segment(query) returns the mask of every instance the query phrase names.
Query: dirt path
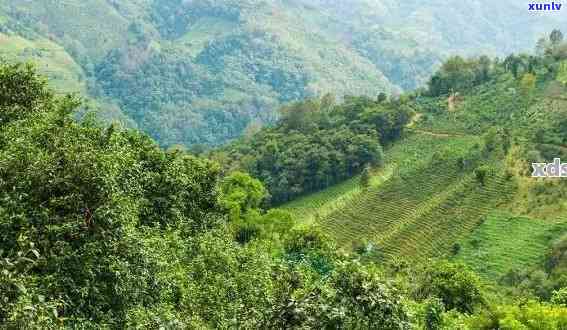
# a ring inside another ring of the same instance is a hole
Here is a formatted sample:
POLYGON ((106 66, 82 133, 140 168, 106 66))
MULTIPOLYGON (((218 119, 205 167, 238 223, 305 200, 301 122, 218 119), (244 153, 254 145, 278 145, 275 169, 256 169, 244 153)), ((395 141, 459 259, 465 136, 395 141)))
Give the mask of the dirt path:
POLYGON ((441 133, 433 132, 425 130, 417 129, 411 129, 411 131, 421 134, 437 137, 447 138, 452 137, 463 137, 467 135, 452 133, 441 133))
POLYGON ((423 117, 423 113, 416 113, 412 118, 408 124, 407 123, 406 128, 414 132, 431 136, 444 138, 455 137, 463 137, 467 135, 465 134, 453 133, 446 133, 434 132, 415 128, 416 125, 419 120, 423 117))

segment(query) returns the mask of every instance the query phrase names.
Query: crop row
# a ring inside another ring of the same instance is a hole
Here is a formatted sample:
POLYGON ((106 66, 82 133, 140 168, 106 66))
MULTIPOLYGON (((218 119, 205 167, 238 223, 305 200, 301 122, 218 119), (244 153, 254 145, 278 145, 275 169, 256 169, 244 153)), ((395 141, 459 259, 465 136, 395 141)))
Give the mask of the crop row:
POLYGON ((510 198, 514 190, 514 184, 501 176, 495 176, 489 179, 485 185, 480 185, 471 175, 450 189, 446 195, 440 200, 436 200, 423 215, 419 216, 386 241, 383 242, 383 247, 388 255, 409 256, 421 258, 444 256, 449 252, 453 244, 467 236, 485 219, 486 215, 504 201, 510 198))
MULTIPOLYGON (((464 170, 456 159, 461 159, 454 154, 444 160, 431 159, 429 163, 419 162, 412 163, 401 172, 395 173, 392 179, 379 187, 374 188, 352 200, 348 204, 336 210, 320 221, 321 226, 342 245, 348 247, 363 241, 373 241, 382 249, 387 256, 402 256, 415 257, 420 259, 433 256, 446 255, 454 243, 470 234, 483 220, 487 214, 512 195, 515 185, 501 173, 490 172, 485 182, 480 182, 471 168, 464 170)), ((462 146, 461 154, 465 154, 468 146, 461 141, 457 146, 462 146)))
POLYGON ((489 278, 496 280, 511 269, 526 269, 543 261, 545 252, 551 241, 567 231, 567 219, 559 219, 555 221, 549 221, 524 217, 518 217, 510 214, 499 212, 493 212, 488 216, 486 221, 474 231, 472 235, 460 243, 461 249, 460 253, 455 256, 455 260, 464 262, 480 274, 489 278))

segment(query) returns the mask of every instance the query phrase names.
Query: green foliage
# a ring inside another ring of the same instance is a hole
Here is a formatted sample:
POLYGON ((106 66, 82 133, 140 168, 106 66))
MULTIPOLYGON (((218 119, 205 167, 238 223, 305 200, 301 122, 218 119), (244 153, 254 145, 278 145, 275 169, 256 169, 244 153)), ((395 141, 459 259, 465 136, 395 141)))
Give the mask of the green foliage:
POLYGON ((536 76, 533 74, 529 73, 525 73, 522 77, 520 84, 521 88, 524 93, 528 93, 532 91, 535 88, 536 84, 536 76))
MULTIPOLYGON (((273 123, 277 109, 283 103, 332 92, 338 95, 352 94, 372 96, 417 88, 425 83, 448 53, 472 54, 483 48, 500 56, 530 46, 534 37, 557 24, 555 17, 540 23, 535 16, 520 20, 525 9, 512 0, 482 4, 483 10, 470 10, 470 6, 460 4, 439 15, 437 4, 429 0, 417 8, 386 2, 353 1, 350 5, 305 0, 289 2, 248 0, 236 1, 197 0, 193 1, 173 0, 138 1, 68 0, 54 4, 35 1, 7 0, 0 4, 2 24, 0 31, 3 44, 2 54, 12 59, 33 59, 61 90, 87 92, 98 103, 114 105, 114 111, 108 111, 100 117, 130 122, 156 139, 161 146, 204 144, 217 145, 240 136, 250 122, 273 123), (503 11, 517 13, 505 21, 498 15, 503 11), (461 40, 456 43, 455 30, 461 40), (413 15, 421 19, 408 20, 413 15)), ((561 41, 553 52, 561 55, 561 41)))
MULTIPOLYGON (((0 192, 3 201, 0 211, 2 215, 0 222, 2 246, 8 259, 20 255, 17 238, 23 237, 34 244, 34 250, 42 257, 27 272, 31 278, 29 291, 44 295, 46 303, 53 305, 59 297, 64 297, 65 304, 73 308, 58 308, 57 318, 89 319, 98 322, 118 325, 134 302, 144 300, 149 307, 164 297, 144 293, 163 289, 165 284, 159 280, 157 263, 143 256, 145 250, 136 248, 136 238, 146 231, 165 229, 178 232, 182 236, 204 231, 217 225, 220 217, 215 189, 218 171, 214 165, 187 155, 163 152, 150 140, 136 133, 117 131, 113 126, 107 129, 99 128, 88 122, 77 124, 70 115, 76 103, 73 99, 45 99, 43 105, 35 102, 36 95, 49 94, 41 90, 34 94, 40 84, 33 79, 34 75, 15 67, 2 68, 8 77, 25 85, 7 85, 3 92, 5 100, 15 100, 21 91, 30 91, 30 95, 23 95, 22 100, 31 100, 17 109, 24 115, 38 107, 38 115, 21 117, 25 119, 3 123, 0 130, 1 149, 0 192)), ((3 318, 23 320, 26 314, 19 314, 18 304, 3 313, 3 318)), ((23 303, 34 296, 27 296, 25 288, 14 293, 14 301, 23 303)))
MULTIPOLYGON (((563 221, 548 221, 524 217, 519 217, 506 213, 492 213, 474 231, 471 235, 460 244, 461 250, 455 257, 455 261, 463 262, 480 275, 491 280, 498 280, 514 269, 521 271, 542 263, 547 259, 545 255, 549 245, 563 231, 567 229, 567 223, 563 221)), ((524 276, 516 274, 519 278, 509 284, 520 287, 524 276)))
POLYGON ((368 188, 370 184, 371 175, 370 172, 370 168, 369 166, 365 166, 361 174, 360 179, 360 183, 363 188, 368 188))
POLYGON ((356 196, 324 216, 318 223, 342 246, 348 248, 363 240, 371 241, 382 248, 387 259, 403 256, 417 260, 448 255, 452 247, 460 238, 469 235, 495 205, 510 198, 514 190, 513 181, 507 181, 500 172, 488 177, 484 187, 474 181, 474 169, 483 163, 482 149, 477 145, 479 140, 473 137, 450 137, 425 134, 413 134, 396 143, 393 148, 386 150, 386 169, 393 168, 392 174, 387 177, 386 181, 356 196))
POLYGON ((450 93, 463 92, 477 85, 487 82, 493 75, 492 61, 487 57, 481 57, 478 59, 465 60, 459 56, 455 56, 445 61, 439 71, 435 73, 429 82, 429 93, 433 96, 449 95, 450 93))
POLYGON ((423 270, 416 293, 419 298, 435 297, 440 299, 447 310, 458 310, 459 312, 472 314, 484 301, 482 294, 481 284, 480 280, 476 274, 460 265, 442 261, 433 263, 423 270))
MULTIPOLYGON (((32 62, 42 74, 49 75, 49 79, 52 86, 56 92, 78 92, 85 93, 87 85, 85 74, 78 62, 64 47, 51 38, 38 36, 27 37, 24 32, 23 36, 5 31, 6 23, 3 22, 4 30, 0 32, 3 45, 0 51, 0 56, 3 60, 11 63, 26 62, 32 62)), ((22 27, 21 20, 18 25, 22 27)))
POLYGON ((316 221, 325 215, 330 213, 335 209, 339 208, 360 193, 359 177, 356 176, 352 178, 318 192, 297 198, 290 202, 282 205, 281 208, 290 212, 299 220, 304 220, 308 222, 316 221))
POLYGON ((12 121, 21 119, 32 115, 36 112, 45 111, 50 101, 53 102, 53 96, 46 86, 46 81, 43 77, 39 76, 31 64, 12 64, 0 63, 0 125, 4 125, 12 121))
POLYGON ((190 3, 179 0, 161 0, 152 3, 152 20, 157 26, 157 28, 163 36, 169 39, 176 39, 181 37, 189 31, 191 23, 200 17, 207 16, 211 16, 233 21, 239 19, 241 9, 238 2, 234 1, 194 1, 190 3))
POLYGON ((562 83, 562 84, 567 85, 567 61, 565 60, 560 63, 557 75, 557 80, 562 83))
POLYGON ((349 98, 343 105, 334 106, 321 100, 310 100, 284 108, 281 119, 276 126, 263 129, 249 138, 244 138, 225 148, 221 152, 229 155, 227 163, 231 166, 237 166, 261 180, 270 192, 272 203, 279 204, 290 200, 300 195, 325 188, 359 173, 366 165, 381 166, 383 161, 382 143, 392 142, 400 136, 410 117, 410 109, 404 105, 379 103, 365 98, 349 98))
POLYGON ((35 248, 35 244, 31 242, 24 236, 18 237, 18 244, 17 253, 10 255, 4 255, 3 250, 0 250, 0 256, 2 256, 0 263, 0 289, 2 293, 0 296, 1 301, 0 308, 0 325, 2 321, 7 322, 16 328, 28 328, 33 329, 54 328, 58 326, 58 310, 63 307, 62 301, 56 300, 48 300, 32 285, 33 278, 29 273, 41 262, 46 261, 35 248))
POLYGON ((528 329, 532 330, 541 329, 563 329, 567 327, 567 310, 566 308, 542 304, 535 302, 530 302, 520 306, 499 306, 472 319, 469 322, 471 329, 528 329))
POLYGON ((278 327, 336 329, 365 329, 374 327, 382 329, 410 329, 409 317, 401 303, 401 298, 398 291, 383 281, 382 276, 374 267, 361 265, 355 262, 339 263, 336 270, 326 283, 317 285, 300 298, 289 301, 278 316, 275 326, 278 327))
POLYGON ((562 288, 562 289, 554 291, 552 295, 551 302, 552 304, 561 306, 566 307, 567 307, 567 288, 562 288))
MULTIPOLYGON (((543 263, 543 270, 532 270, 510 277, 514 274, 510 274, 506 277, 511 285, 522 283, 522 288, 532 294, 545 300, 554 299, 562 300, 562 289, 567 286, 567 277, 564 272, 567 267, 565 255, 567 237, 564 235, 552 242, 551 247, 546 254, 543 263)), ((557 231, 564 234, 564 226, 557 231)))
POLYGON ((409 329, 408 317, 400 302, 398 292, 380 282, 379 273, 370 267, 366 269, 360 265, 355 263, 339 265, 331 280, 336 291, 332 295, 330 312, 328 316, 330 327, 339 328, 361 329, 375 327, 382 329, 409 329))
POLYGON ((487 178, 493 171, 490 167, 486 166, 482 166, 478 168, 476 168, 474 173, 477 181, 483 186, 486 184, 487 178))
MULTIPOLYGON (((313 228, 293 229, 293 218, 284 211, 256 212, 266 193, 260 182, 243 173, 236 172, 219 182, 219 168, 212 162, 196 158, 179 150, 163 151, 147 137, 134 132, 122 131, 113 126, 104 129, 88 119, 78 124, 71 115, 77 103, 73 98, 48 97, 39 104, 32 102, 19 107, 18 119, 0 124, 0 278, 0 327, 16 328, 260 328, 284 327, 307 328, 363 328, 375 324, 385 329, 408 329, 410 321, 400 294, 383 280, 375 269, 363 268, 338 253, 328 238, 313 228), (242 211, 241 216, 227 227, 223 205, 242 211), (254 234, 252 239, 234 235, 233 224, 254 234)), ((17 67, 4 68, 6 75, 31 86, 21 86, 24 91, 34 91, 34 79, 21 79, 29 73, 17 67)), ((3 90, 5 100, 15 100, 20 90, 12 86, 3 90)))
POLYGON ((443 321, 443 314, 445 307, 442 301, 436 298, 434 298, 427 302, 425 310, 425 328, 428 330, 436 330, 441 328, 443 321))
MULTIPOLYGON (((271 242, 276 246, 283 244, 282 242, 288 239, 293 228, 296 223, 294 217, 287 212, 282 210, 272 209, 263 214, 256 212, 251 212, 234 223, 235 239, 241 244, 245 244, 255 239, 262 240, 267 240, 271 242)), ((279 248, 273 247, 277 250, 279 248)))
POLYGON ((240 172, 235 172, 224 178, 220 185, 220 189, 222 193, 222 202, 229 211, 231 218, 235 220, 238 219, 249 211, 259 208, 266 197, 267 193, 261 182, 251 177, 248 174, 240 172))
POLYGON ((561 270, 567 267, 567 260, 565 252, 567 251, 567 235, 564 235, 558 239, 552 246, 552 248, 549 252, 546 258, 546 268, 549 272, 555 269, 559 269, 561 270))
POLYGON ((364 105, 364 102, 356 101, 346 106, 349 107, 349 111, 355 110, 357 106, 365 106, 364 111, 360 116, 360 120, 365 124, 367 123, 374 126, 380 137, 380 141, 385 144, 392 142, 401 137, 403 131, 405 127, 409 122, 413 113, 411 108, 405 104, 397 104, 395 101, 389 104, 373 105, 364 105))
MULTIPOLYGON (((479 277, 459 264, 432 261, 422 269, 395 263, 395 282, 388 279, 381 262, 408 255, 414 263, 430 256, 446 256, 453 246, 456 259, 474 254, 476 264, 482 261, 477 252, 492 249, 499 273, 509 265, 525 267, 540 259, 543 244, 563 233, 564 221, 534 224, 529 218, 499 226, 485 216, 515 192, 515 181, 500 168, 516 160, 514 139, 532 141, 528 134, 538 123, 550 132, 537 134, 529 158, 548 156, 562 149, 564 122, 558 94, 547 91, 562 61, 562 36, 551 36, 552 51, 543 57, 515 56, 503 61, 450 59, 429 86, 431 95, 442 95, 447 91, 464 90, 458 113, 448 114, 438 108, 444 99, 411 95, 375 101, 364 97, 348 97, 338 106, 330 96, 284 106, 280 121, 212 154, 227 168, 246 170, 261 180, 238 170, 221 179, 219 165, 187 154, 177 147, 165 152, 145 136, 113 127, 101 128, 87 116, 81 124, 71 116, 80 104, 74 97, 56 97, 32 68, 16 65, 0 65, 0 319, 0 326, 23 328, 239 328, 408 329, 419 324, 428 329, 444 328, 503 329, 559 329, 567 327, 565 304, 566 238, 555 241, 543 262, 543 269, 508 273, 501 283, 517 286, 520 297, 537 296, 554 304, 528 302, 519 306, 487 306, 479 277), (266 193, 265 182, 276 204, 349 178, 360 172, 365 191, 348 190, 355 193, 316 221, 322 228, 296 227, 296 216, 282 210, 260 211, 266 193), (375 166, 387 182, 375 185, 368 165, 375 166), (492 231, 512 233, 514 237, 494 243, 492 231), (514 263, 498 253, 522 249, 514 263), (357 255, 344 255, 340 248, 354 246, 357 255), (423 130, 428 127, 453 129, 445 133, 423 130), (403 135, 408 122, 415 134, 403 135), (414 109, 426 112, 411 120, 414 109), (528 86, 526 93, 516 94, 515 89, 528 86), (549 104, 532 97, 540 95, 549 104), (420 312, 414 316, 408 305, 420 312)), ((174 121, 181 107, 201 101, 199 93, 178 96, 150 93, 162 84, 160 73, 185 80, 166 84, 207 89, 207 83, 216 86, 240 50, 261 60, 254 66, 235 64, 238 69, 255 75, 253 81, 283 94, 271 96, 279 102, 305 97, 306 79, 293 61, 285 72, 271 69, 284 50, 273 51, 265 34, 222 37, 204 47, 190 64, 167 56, 151 41, 153 30, 141 23, 128 27, 129 48, 108 54, 115 68, 98 67, 98 73, 109 74, 113 85, 125 74, 147 99, 130 98, 116 86, 110 89, 132 105, 156 107, 167 102, 174 121), (202 86, 184 85, 192 75, 203 76, 202 86), (132 54, 141 55, 125 69, 120 64, 132 54), (136 67, 150 79, 136 75, 136 67)), ((192 20, 203 12, 236 22, 235 9, 240 3, 168 1, 154 19, 163 38, 176 39, 191 31, 192 20), (197 10, 171 20, 176 5, 197 10)), ((528 184, 529 188, 562 194, 561 182, 540 186, 528 184)), ((210 97, 220 102, 224 90, 210 90, 210 97)), ((255 8, 253 0, 237 8, 255 8)))

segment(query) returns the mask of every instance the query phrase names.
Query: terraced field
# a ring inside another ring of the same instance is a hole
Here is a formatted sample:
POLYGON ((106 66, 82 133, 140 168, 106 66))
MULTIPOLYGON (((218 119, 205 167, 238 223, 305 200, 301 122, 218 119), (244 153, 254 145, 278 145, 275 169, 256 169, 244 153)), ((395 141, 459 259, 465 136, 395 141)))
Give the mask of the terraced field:
POLYGON ((418 205, 410 216, 400 219, 393 232, 378 233, 377 241, 381 243, 387 255, 394 256, 411 256, 420 259, 447 255, 454 243, 470 234, 483 220, 487 214, 502 203, 509 201, 514 191, 514 184, 497 173, 493 173, 487 183, 480 185, 472 175, 457 179, 456 183, 451 184, 440 193, 418 205))
POLYGON ((81 68, 62 47, 46 39, 38 39, 33 41, 27 40, 21 37, 0 33, 0 58, 9 60, 26 61, 33 62, 41 73, 49 77, 49 81, 56 91, 63 93, 76 92, 86 94, 86 85, 83 79, 83 74, 81 68))
MULTIPOLYGON (((381 169, 374 169, 370 184, 370 190, 374 190, 389 180, 394 174, 398 175, 406 169, 430 162, 434 154, 433 150, 468 148, 478 140, 466 138, 442 138, 425 134, 409 134, 400 142, 386 149, 386 165, 381 169)), ((318 219, 324 219, 332 213, 341 209, 361 197, 362 190, 359 184, 360 177, 356 176, 344 182, 319 192, 308 195, 283 205, 281 208, 291 212, 304 223, 310 223, 318 219)))
POLYGON ((387 151, 388 166, 395 169, 389 180, 380 185, 371 187, 367 192, 356 195, 345 204, 319 219, 320 226, 346 248, 353 246, 362 241, 374 241, 388 257, 405 256, 421 259, 429 257, 447 255, 454 243, 470 234, 494 208, 510 199, 516 186, 501 173, 495 170, 489 173, 484 183, 479 182, 474 173, 475 161, 462 162, 475 152, 478 141, 475 137, 457 136, 438 136, 418 133, 409 136, 387 151))
POLYGON ((511 269, 525 269, 538 264, 543 260, 546 249, 552 240, 558 237, 567 230, 567 219, 560 219, 553 221, 547 221, 524 217, 519 217, 506 213, 495 212, 489 215, 485 221, 466 239, 460 243, 461 251, 454 257, 454 261, 461 261, 469 266, 479 274, 488 279, 497 280, 511 269))
POLYGON ((340 207, 342 201, 346 202, 361 192, 358 175, 346 181, 324 190, 302 197, 283 205, 281 208, 290 212, 300 219, 301 221, 310 223, 326 209, 332 209, 340 207))
MULTIPOLYGON (((356 176, 346 181, 324 190, 295 200, 282 206, 281 208, 290 212, 304 224, 312 223, 326 217, 333 212, 346 206, 361 194, 364 191, 360 185, 360 176, 356 176)), ((372 177, 370 184, 371 187, 376 187, 389 179, 393 172, 393 167, 389 166, 385 168, 375 172, 372 177)))

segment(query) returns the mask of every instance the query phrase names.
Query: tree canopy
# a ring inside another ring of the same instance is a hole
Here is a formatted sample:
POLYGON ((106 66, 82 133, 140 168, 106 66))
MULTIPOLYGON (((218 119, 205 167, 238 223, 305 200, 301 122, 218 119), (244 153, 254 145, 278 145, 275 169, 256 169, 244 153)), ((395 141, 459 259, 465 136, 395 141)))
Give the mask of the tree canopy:
POLYGON ((377 101, 363 97, 349 97, 341 104, 336 105, 329 94, 323 98, 304 101, 283 108, 280 121, 274 127, 266 127, 255 134, 243 138, 213 154, 214 158, 221 159, 227 156, 223 162, 230 168, 238 168, 248 172, 263 182, 271 195, 271 203, 278 204, 288 201, 300 195, 325 188, 359 173, 367 166, 379 167, 384 163, 383 146, 399 138, 412 115, 412 109, 407 105, 399 101, 377 101))

